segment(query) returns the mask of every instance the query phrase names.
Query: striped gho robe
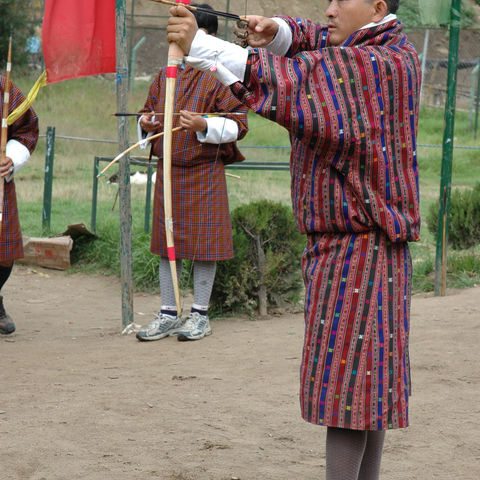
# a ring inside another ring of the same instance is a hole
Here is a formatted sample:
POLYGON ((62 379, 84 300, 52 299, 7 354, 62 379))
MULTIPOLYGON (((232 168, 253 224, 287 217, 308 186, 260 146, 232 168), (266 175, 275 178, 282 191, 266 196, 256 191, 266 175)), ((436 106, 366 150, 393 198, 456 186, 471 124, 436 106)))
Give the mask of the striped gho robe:
MULTIPOLYGON (((0 261, 10 261, 23 257, 23 244, 16 199, 15 183, 11 173, 4 184, 3 218, 0 239, 0 261)), ((7 146, 7 156, 12 158, 14 165, 13 175, 26 160, 35 148, 39 135, 38 118, 31 107, 27 112, 8 127, 7 146)), ((24 101, 25 97, 15 85, 11 82, 10 89, 9 114, 24 101)), ((3 107, 4 95, 6 80, 5 76, 0 76, 0 88, 2 111, 3 107)))
MULTIPOLYGON (((197 140, 196 132, 182 130, 173 134, 172 151, 172 205, 174 226, 173 230, 176 258, 204 261, 214 261, 232 258, 234 253, 224 165, 245 160, 235 142, 219 144, 202 143, 197 140)), ((239 139, 243 138, 247 132, 247 109, 232 95, 231 91, 216 80, 210 72, 201 72, 188 66, 179 70, 176 87, 175 111, 186 110, 194 112, 234 112, 243 114, 228 117, 238 123, 239 139)), ((163 136, 154 143, 154 154, 159 157, 155 187, 151 247, 152 253, 167 257, 164 220, 163 185, 163 136)), ((160 71, 151 85, 147 100, 141 113, 153 111, 163 112, 165 100, 165 68, 160 71)), ((161 123, 159 131, 163 131, 163 116, 154 118, 161 123)), ((177 126, 178 117, 174 117, 174 127, 177 126)))
POLYGON ((416 145, 419 103, 420 71, 417 53, 402 32, 402 24, 396 20, 355 32, 340 46, 329 46, 327 27, 315 25, 306 20, 284 17, 293 32, 292 45, 286 57, 275 56, 260 48, 250 53, 244 82, 232 85, 233 92, 254 111, 286 127, 291 135, 291 196, 298 229, 308 237, 302 261, 305 289, 305 333, 301 372, 300 400, 303 419, 315 424, 361 430, 380 430, 407 427, 410 384, 408 342, 411 292, 411 259, 407 242, 418 240, 420 227, 416 145))

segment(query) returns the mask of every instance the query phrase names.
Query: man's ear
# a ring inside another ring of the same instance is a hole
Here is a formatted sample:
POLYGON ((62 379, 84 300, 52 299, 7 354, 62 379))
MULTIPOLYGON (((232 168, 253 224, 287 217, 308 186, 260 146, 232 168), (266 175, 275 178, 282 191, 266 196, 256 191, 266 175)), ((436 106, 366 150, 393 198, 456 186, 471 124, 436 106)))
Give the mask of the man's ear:
POLYGON ((372 22, 378 23, 378 22, 382 21, 384 17, 388 14, 388 7, 385 1, 386 0, 374 0, 373 5, 374 11, 374 15, 372 19, 372 22))

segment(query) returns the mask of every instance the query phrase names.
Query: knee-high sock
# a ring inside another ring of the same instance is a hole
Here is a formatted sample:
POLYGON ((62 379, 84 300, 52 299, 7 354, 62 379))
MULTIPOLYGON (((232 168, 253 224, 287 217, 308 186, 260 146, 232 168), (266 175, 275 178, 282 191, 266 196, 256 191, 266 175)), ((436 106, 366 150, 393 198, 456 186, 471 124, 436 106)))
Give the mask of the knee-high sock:
POLYGON ((13 268, 13 264, 9 266, 0 266, 0 292, 1 290, 8 279, 11 273, 13 268))
POLYGON ((384 442, 385 436, 385 431, 367 431, 367 441, 358 479, 359 480, 378 480, 380 475, 380 467, 384 442))
MULTIPOLYGON (((166 310, 176 311, 177 310, 172 278, 171 274, 169 260, 161 256, 159 266, 159 279, 161 296, 162 306, 162 310, 166 308, 163 307, 170 307, 166 310)), ((181 275, 182 269, 182 260, 177 260, 176 263, 177 276, 179 280, 181 275)))
POLYGON ((367 432, 340 428, 328 427, 326 441, 326 480, 357 480, 366 446, 367 432))
POLYGON ((214 281, 216 272, 216 261, 194 261, 194 303, 192 308, 206 313, 210 299, 214 281))

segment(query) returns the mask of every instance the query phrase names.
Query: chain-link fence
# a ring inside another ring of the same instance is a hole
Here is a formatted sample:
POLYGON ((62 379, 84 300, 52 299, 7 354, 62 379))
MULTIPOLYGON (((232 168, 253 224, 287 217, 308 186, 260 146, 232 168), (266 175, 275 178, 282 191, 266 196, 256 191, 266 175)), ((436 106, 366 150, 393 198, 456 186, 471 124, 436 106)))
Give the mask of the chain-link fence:
MULTIPOLYGON (((449 40, 448 29, 424 29, 408 31, 408 37, 414 44, 421 58, 423 68, 422 103, 427 106, 444 107, 445 103, 447 86, 447 72, 449 52, 449 40)), ((456 108, 471 112, 472 121, 476 110, 478 110, 480 69, 480 29, 461 29, 460 36, 458 58, 456 108)))
MULTIPOLYGON (((449 34, 447 28, 420 28, 407 30, 408 37, 415 46, 421 58, 423 71, 422 101, 423 105, 443 108, 445 104, 447 87, 446 83, 449 52, 449 34)), ((155 75, 160 67, 166 63, 167 49, 165 38, 165 26, 168 16, 168 11, 163 15, 154 15, 142 13, 140 8, 135 9, 134 1, 128 19, 129 39, 129 57, 132 61, 131 66, 137 76, 150 76, 155 75)), ((461 29, 458 58, 457 89, 456 108, 469 111, 473 122, 478 111, 480 74, 480 28, 474 29, 461 29)), ((229 20, 219 19, 219 36, 231 41, 235 38, 233 32, 236 23, 229 20)), ((158 12, 165 13, 160 8, 158 12)), ((227 12, 229 7, 227 3, 227 12)))

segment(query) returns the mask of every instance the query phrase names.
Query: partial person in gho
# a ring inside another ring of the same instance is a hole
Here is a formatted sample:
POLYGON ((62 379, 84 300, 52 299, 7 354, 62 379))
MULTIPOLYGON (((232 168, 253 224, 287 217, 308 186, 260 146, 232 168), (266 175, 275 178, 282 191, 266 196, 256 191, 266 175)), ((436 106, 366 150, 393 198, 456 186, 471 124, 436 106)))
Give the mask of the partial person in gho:
MULTIPOLYGON (((23 257, 23 244, 18 212, 14 178, 17 173, 27 162, 37 143, 39 132, 38 119, 33 109, 29 108, 22 116, 6 128, 6 139, 5 152, 0 159, 0 180, 3 184, 4 191, 0 238, 0 292, 10 276, 14 265, 14 261, 23 257)), ((6 117, 26 99, 14 83, 8 82, 5 76, 0 76, 0 84, 1 106, 6 126, 6 117)), ((15 331, 15 323, 5 309, 3 295, 0 295, 0 334, 8 335, 15 331)))
POLYGON ((306 237, 306 247, 302 259, 305 288, 305 331, 300 380, 301 414, 306 421, 327 427, 326 454, 326 480, 376 480, 379 476, 385 431, 407 427, 409 423, 410 370, 409 345, 412 266, 408 243, 419 240, 420 225, 417 152, 416 148, 421 77, 418 56, 396 15, 400 0, 331 0, 326 10, 327 26, 301 18, 247 16, 249 50, 204 34, 187 8, 180 6, 171 9, 167 30, 168 41, 177 43, 186 55, 185 62, 198 69, 214 71, 216 78, 229 87, 235 96, 252 110, 288 129, 291 139, 292 205, 299 229, 306 237))
MULTIPOLYGON (((150 324, 136 333, 137 339, 143 341, 155 341, 175 334, 179 340, 198 340, 212 333, 208 313, 208 308, 216 271, 216 261, 233 258, 234 253, 224 165, 245 160, 235 143, 247 134, 247 109, 234 96, 229 89, 220 83, 209 71, 203 72, 183 64, 179 69, 175 92, 175 110, 174 125, 184 129, 174 133, 172 154, 173 230, 176 255, 177 278, 181 276, 183 259, 192 260, 193 266, 194 300, 189 315, 184 320, 177 309, 173 283, 169 264, 165 228, 163 185, 163 137, 156 140, 153 145, 153 153, 159 158, 155 187, 151 248, 152 253, 160 255, 159 278, 161 297, 161 307, 150 324)), ((139 138, 145 138, 149 135, 164 131, 164 117, 151 112, 162 112, 165 101, 166 68, 162 68, 152 84, 138 123, 139 138)), ((213 38, 217 31, 218 23, 217 16, 195 11, 196 22, 206 35, 213 38)), ((212 10, 209 5, 203 3, 203 8, 212 10)))

